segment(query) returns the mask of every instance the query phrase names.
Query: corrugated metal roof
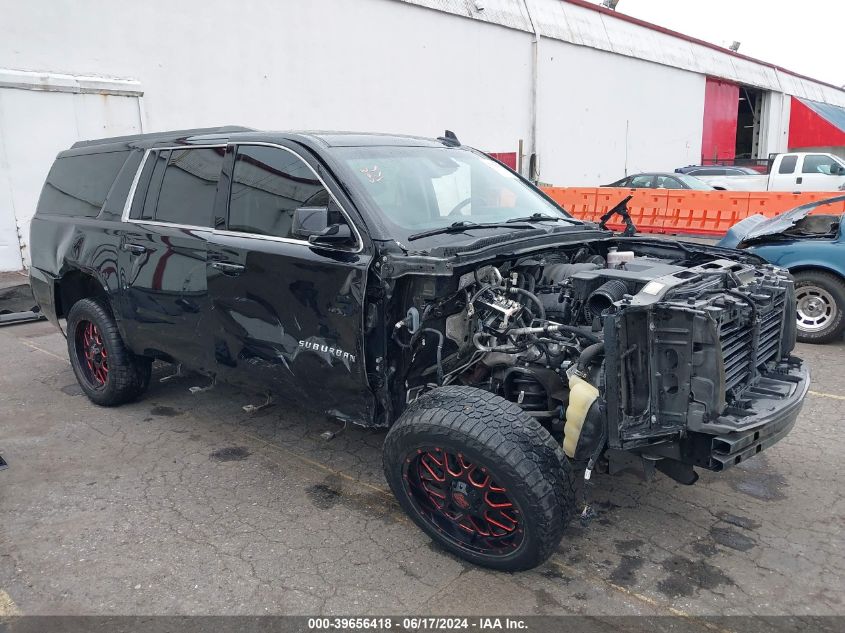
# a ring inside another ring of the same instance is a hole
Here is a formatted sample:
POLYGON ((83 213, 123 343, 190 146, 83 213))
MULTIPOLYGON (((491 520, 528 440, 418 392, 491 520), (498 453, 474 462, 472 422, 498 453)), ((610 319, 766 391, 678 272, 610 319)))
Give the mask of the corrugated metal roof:
POLYGON ((845 107, 805 99, 798 97, 798 100, 828 122, 838 128, 840 131, 845 132, 845 107))
POLYGON ((481 0, 477 5, 475 0, 397 0, 407 3, 509 28, 530 32, 532 28, 526 5, 530 10, 541 36, 665 65, 820 102, 845 106, 845 91, 825 83, 676 32, 603 8, 583 0, 481 0))

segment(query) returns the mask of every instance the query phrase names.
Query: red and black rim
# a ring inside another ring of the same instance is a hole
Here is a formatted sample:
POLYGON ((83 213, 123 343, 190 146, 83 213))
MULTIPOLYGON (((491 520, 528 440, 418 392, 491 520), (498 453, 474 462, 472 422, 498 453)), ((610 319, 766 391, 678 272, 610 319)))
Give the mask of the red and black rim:
POLYGON ((107 350, 98 327, 91 321, 80 321, 77 326, 75 337, 78 361, 84 376, 90 386, 96 389, 101 389, 105 387, 108 381, 109 369, 107 350))
POLYGON ((405 460, 403 477, 408 495, 420 516, 431 525, 447 540, 463 549, 490 556, 506 556, 516 551, 524 540, 524 533, 520 510, 506 490, 495 481, 493 473, 486 467, 471 460, 461 452, 451 452, 443 448, 422 448, 405 460))

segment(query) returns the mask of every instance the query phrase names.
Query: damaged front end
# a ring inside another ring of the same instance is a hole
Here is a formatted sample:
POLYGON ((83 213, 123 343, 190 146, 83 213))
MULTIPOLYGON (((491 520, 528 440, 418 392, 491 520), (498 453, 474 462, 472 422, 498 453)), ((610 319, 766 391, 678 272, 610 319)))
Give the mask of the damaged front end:
POLYGON ((519 256, 502 257, 479 265, 456 268, 451 275, 415 275, 393 283, 385 298, 392 302, 392 339, 388 345, 385 388, 394 393, 390 408, 397 415, 424 392, 445 385, 460 384, 488 390, 516 403, 539 421, 559 440, 566 455, 588 469, 601 468, 613 472, 636 465, 659 470, 685 484, 696 481, 695 467, 719 471, 756 454, 782 438, 794 424, 810 382, 802 362, 790 354, 795 343, 795 292, 788 272, 749 256, 725 259, 729 251, 682 246, 641 239, 603 239, 583 245, 548 248, 519 256))
POLYGON ((610 467, 629 464, 630 459, 618 459, 618 451, 637 454, 685 484, 695 481, 693 466, 720 471, 758 453, 785 436, 793 426, 809 386, 809 376, 801 361, 790 354, 795 344, 795 299, 792 279, 786 271, 769 265, 756 267, 719 259, 653 280, 636 295, 620 302, 605 318, 606 372, 609 424, 610 467))

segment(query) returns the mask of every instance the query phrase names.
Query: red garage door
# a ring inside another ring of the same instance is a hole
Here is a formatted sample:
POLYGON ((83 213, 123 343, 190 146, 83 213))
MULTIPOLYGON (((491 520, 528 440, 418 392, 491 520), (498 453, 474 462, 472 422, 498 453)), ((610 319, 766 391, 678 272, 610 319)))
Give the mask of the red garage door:
POLYGON ((737 126, 739 91, 738 85, 708 77, 706 80, 702 144, 702 160, 707 161, 731 159, 735 158, 737 131, 737 126))

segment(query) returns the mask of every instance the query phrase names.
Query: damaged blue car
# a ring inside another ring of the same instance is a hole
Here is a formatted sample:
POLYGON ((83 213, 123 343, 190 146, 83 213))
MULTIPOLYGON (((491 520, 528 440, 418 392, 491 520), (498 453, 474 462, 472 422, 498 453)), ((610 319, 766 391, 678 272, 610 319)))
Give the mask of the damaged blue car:
POLYGON ((841 339, 845 328, 845 238, 841 232, 842 214, 825 212, 825 208, 845 200, 845 196, 838 196, 825 200, 806 204, 771 218, 759 214, 744 219, 731 228, 718 246, 749 250, 772 263, 789 270, 794 277, 796 293, 797 337, 799 341, 809 343, 826 343, 841 339))

